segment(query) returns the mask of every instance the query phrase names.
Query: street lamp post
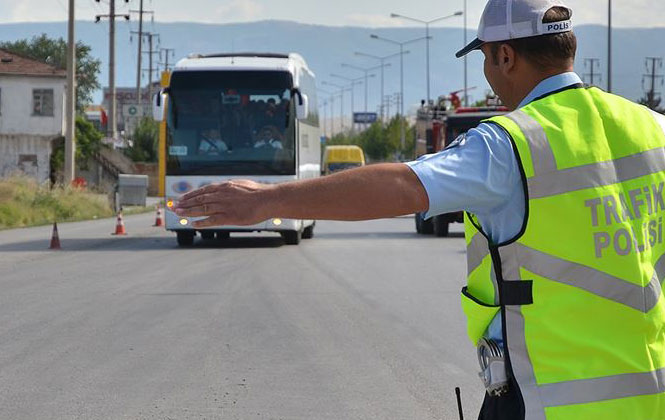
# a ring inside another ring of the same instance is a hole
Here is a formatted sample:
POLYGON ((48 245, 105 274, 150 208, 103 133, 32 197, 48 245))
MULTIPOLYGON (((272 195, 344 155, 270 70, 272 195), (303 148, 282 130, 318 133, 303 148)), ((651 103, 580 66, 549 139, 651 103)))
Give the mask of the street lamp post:
POLYGON ((335 98, 335 94, 333 93, 329 93, 329 97, 328 101, 329 107, 329 127, 330 137, 332 138, 334 135, 334 112, 335 98))
POLYGON ((426 33, 425 40, 426 38, 426 65, 427 103, 429 104, 431 99, 430 92, 430 38, 429 29, 430 25, 439 21, 453 17, 464 15, 462 11, 458 11, 453 14, 444 16, 429 20, 423 20, 402 15, 394 13, 390 15, 393 18, 399 18, 423 24, 425 25, 426 33))
MULTIPOLYGON (((363 79, 365 83, 365 94, 368 92, 366 87, 367 81, 368 76, 357 78, 352 78, 332 73, 331 72, 330 76, 349 82, 351 86, 351 107, 352 123, 351 127, 354 132, 356 123, 353 117, 355 112, 354 96, 355 86, 358 85, 363 84, 363 79)), ((366 99, 365 101, 365 109, 366 107, 366 99)), ((371 77, 375 77, 372 74, 371 77)))
POLYGON ((333 121, 334 117, 334 98, 335 100, 334 94, 331 94, 329 100, 329 113, 330 111, 329 117, 330 133, 330 137, 333 137, 334 131, 333 121))
POLYGON ((400 95, 402 99, 400 106, 401 137, 401 143, 402 151, 405 147, 406 141, 406 129, 404 119, 405 119, 404 112, 404 82, 403 59, 404 52, 403 47, 408 44, 414 43, 422 40, 427 37, 421 37, 401 42, 380 36, 375 34, 371 34, 370 37, 373 39, 381 40, 385 42, 390 43, 394 45, 398 45, 400 49, 399 56, 400 54, 400 95))
POLYGON ((317 88, 317 90, 325 94, 329 95, 329 99, 325 103, 330 105, 329 109, 330 109, 329 119, 330 133, 330 138, 331 136, 332 138, 334 129, 333 124, 333 117, 334 97, 334 93, 320 88, 317 88))
POLYGON ((328 86, 331 86, 339 89, 340 99, 340 122, 341 132, 344 132, 344 93, 346 90, 350 90, 350 88, 348 87, 324 81, 321 83, 328 86))
POLYGON ((322 110, 323 119, 322 117, 323 122, 322 127, 323 125, 323 134, 324 138, 327 138, 327 134, 326 119, 326 109, 328 101, 324 99, 324 100, 319 103, 319 108, 321 108, 322 110))
POLYGON ((353 65, 346 63, 342 63, 341 66, 363 72, 364 73, 365 87, 364 108, 364 112, 367 113, 368 111, 368 77, 375 77, 374 74, 370 75, 369 73, 374 70, 381 69, 386 66, 389 66, 389 64, 381 65, 367 68, 353 65))
MULTIPOLYGON (((385 61, 396 56, 401 55, 400 53, 391 54, 386 56, 377 56, 372 54, 361 52, 355 52, 355 55, 374 59, 379 61, 380 65, 376 67, 381 69, 381 86, 380 99, 379 103, 382 103, 383 99, 385 86, 384 81, 384 68, 390 66, 390 63, 385 63, 385 61)), ((381 118, 383 119, 383 108, 380 109, 381 118)), ((404 54, 410 53, 407 50, 404 54)))

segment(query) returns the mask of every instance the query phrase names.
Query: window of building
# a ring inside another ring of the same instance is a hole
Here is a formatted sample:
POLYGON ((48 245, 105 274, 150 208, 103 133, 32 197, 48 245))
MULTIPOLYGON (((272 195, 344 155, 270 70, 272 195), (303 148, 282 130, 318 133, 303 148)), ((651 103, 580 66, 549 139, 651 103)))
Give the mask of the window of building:
POLYGON ((53 89, 33 89, 33 116, 54 116, 54 93, 53 89))

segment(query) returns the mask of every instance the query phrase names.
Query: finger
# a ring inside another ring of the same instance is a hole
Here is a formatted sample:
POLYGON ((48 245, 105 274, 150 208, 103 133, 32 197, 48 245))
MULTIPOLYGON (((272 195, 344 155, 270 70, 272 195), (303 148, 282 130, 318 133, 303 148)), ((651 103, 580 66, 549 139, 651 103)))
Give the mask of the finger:
POLYGON ((210 184, 203 187, 197 189, 193 191, 187 193, 180 197, 180 201, 184 200, 188 200, 198 196, 208 194, 214 192, 220 184, 210 184))
POLYGON ((208 227, 221 226, 225 224, 225 215, 221 214, 217 214, 202 220, 196 221, 192 223, 193 227, 198 228, 208 227))
POLYGON ((217 194, 210 193, 196 196, 192 198, 185 200, 178 201, 176 204, 176 209, 184 209, 201 206, 207 204, 211 204, 219 201, 220 199, 217 194))
POLYGON ((218 204, 204 204, 196 206, 187 208, 176 208, 175 212, 177 215, 185 217, 198 217, 209 216, 223 212, 223 206, 218 204))

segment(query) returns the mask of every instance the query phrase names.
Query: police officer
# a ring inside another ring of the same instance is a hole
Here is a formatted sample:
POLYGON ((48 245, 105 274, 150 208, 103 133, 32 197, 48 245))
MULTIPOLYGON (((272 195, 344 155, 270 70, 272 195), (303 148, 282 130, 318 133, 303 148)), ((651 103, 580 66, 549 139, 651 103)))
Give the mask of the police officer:
POLYGON ((665 246, 663 238, 665 167, 665 117, 594 87, 585 87, 573 70, 577 42, 572 29, 572 10, 557 0, 489 0, 482 17, 477 39, 457 54, 458 58, 479 48, 485 56, 484 69, 488 83, 513 112, 484 122, 441 152, 410 163, 371 165, 322 178, 277 185, 263 185, 248 181, 234 181, 202 188, 184 196, 176 208, 180 216, 208 216, 196 226, 249 225, 271 218, 361 220, 425 212, 430 216, 465 209, 468 280, 461 297, 470 339, 478 346, 486 392, 480 419, 542 420, 602 419, 665 420, 665 299, 661 290, 665 272, 665 246))

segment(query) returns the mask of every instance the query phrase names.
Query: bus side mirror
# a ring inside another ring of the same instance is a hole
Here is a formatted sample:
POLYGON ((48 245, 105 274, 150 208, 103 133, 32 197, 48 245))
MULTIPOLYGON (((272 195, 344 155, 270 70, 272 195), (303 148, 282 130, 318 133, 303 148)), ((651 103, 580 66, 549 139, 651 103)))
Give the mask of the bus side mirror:
POLYGON ((297 119, 302 120, 307 119, 309 106, 307 94, 299 93, 298 92, 296 100, 296 115, 297 119))
POLYGON ((152 106, 153 119, 159 122, 163 121, 164 117, 164 105, 167 95, 166 90, 161 90, 156 94, 154 96, 152 102, 153 108, 152 106))

